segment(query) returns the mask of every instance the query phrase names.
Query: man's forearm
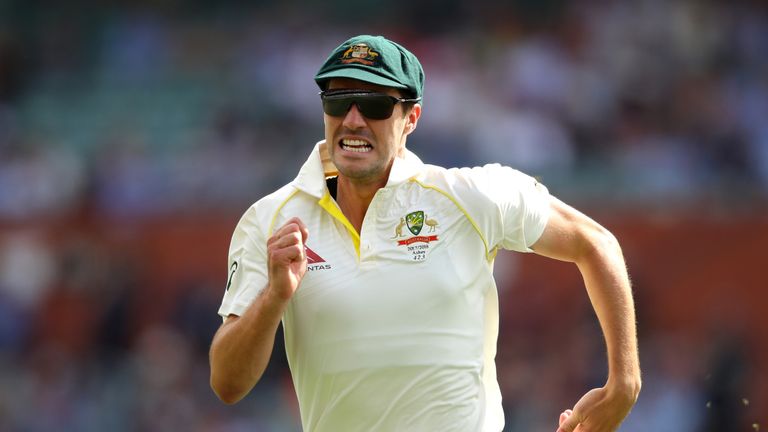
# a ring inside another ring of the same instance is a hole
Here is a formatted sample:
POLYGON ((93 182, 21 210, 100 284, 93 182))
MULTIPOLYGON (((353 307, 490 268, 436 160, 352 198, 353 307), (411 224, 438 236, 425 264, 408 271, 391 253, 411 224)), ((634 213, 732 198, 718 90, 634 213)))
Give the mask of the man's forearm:
POLYGON ((636 319, 630 284, 623 256, 618 243, 612 235, 606 231, 600 234, 592 246, 577 263, 583 277, 592 304, 600 322, 604 334, 607 347, 609 375, 607 385, 627 391, 635 398, 640 389, 641 382, 636 330, 636 319))
POLYGON ((269 361, 273 348, 276 331, 288 301, 273 298, 266 287, 259 295, 242 316, 230 316, 214 336, 210 352, 210 363, 211 371, 210 384, 217 396, 226 403, 235 403, 244 397, 260 379, 269 361))

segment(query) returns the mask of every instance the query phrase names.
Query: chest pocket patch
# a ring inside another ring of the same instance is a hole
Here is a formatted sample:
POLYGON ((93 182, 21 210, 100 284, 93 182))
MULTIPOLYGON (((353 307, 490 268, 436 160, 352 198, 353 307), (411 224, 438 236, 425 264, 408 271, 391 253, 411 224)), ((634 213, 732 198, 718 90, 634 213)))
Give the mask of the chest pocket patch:
POLYGON ((399 221, 394 227, 393 231, 393 236, 390 240, 394 245, 399 256, 404 253, 411 261, 425 261, 431 248, 435 247, 440 240, 441 235, 439 231, 440 223, 438 217, 432 217, 423 210, 415 210, 400 217, 399 221))

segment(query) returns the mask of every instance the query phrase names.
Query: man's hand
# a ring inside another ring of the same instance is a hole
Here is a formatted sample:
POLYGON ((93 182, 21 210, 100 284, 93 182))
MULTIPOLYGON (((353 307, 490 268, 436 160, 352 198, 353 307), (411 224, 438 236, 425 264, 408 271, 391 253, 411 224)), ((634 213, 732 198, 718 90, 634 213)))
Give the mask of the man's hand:
POLYGON ((611 391, 608 387, 604 387, 591 390, 578 401, 572 410, 566 410, 560 415, 558 432, 615 432, 621 423, 630 411, 636 400, 639 390, 626 392, 618 391, 611 391))
POLYGON ((307 259, 304 246, 308 236, 307 226, 298 218, 294 216, 278 229, 274 233, 267 241, 267 247, 270 294, 281 300, 286 301, 292 297, 299 285, 307 269, 307 259))
POLYGON ((291 218, 267 240, 267 251, 269 282, 262 292, 240 316, 230 315, 217 331, 212 343, 209 357, 211 369, 210 384, 217 396, 226 403, 231 404, 241 400, 256 384, 261 378, 268 363, 273 349, 275 334, 289 299, 293 296, 307 269, 307 260, 304 247, 309 231, 299 218, 291 218))

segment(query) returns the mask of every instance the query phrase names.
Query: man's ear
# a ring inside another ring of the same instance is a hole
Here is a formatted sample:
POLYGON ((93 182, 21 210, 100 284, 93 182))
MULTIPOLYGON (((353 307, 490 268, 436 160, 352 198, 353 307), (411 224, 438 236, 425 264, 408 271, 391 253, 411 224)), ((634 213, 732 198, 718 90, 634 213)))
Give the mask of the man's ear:
POLYGON ((406 117, 406 126, 405 124, 406 129, 405 131, 406 135, 414 131, 417 125, 419 119, 421 115, 422 109, 420 104, 416 103, 411 108, 406 117))

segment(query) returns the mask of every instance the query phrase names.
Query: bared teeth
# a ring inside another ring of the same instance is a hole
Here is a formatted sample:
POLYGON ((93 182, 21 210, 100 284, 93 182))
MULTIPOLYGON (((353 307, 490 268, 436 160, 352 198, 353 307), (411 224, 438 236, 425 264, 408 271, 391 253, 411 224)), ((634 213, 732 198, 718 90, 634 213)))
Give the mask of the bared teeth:
POLYGON ((364 140, 354 139, 342 139, 340 144, 343 149, 348 151, 357 152, 367 152, 371 150, 372 146, 364 140))
POLYGON ((365 146, 370 145, 365 141, 357 139, 343 139, 342 142, 343 145, 352 146, 365 146))

